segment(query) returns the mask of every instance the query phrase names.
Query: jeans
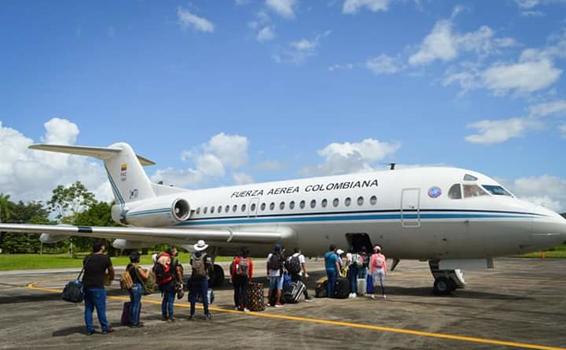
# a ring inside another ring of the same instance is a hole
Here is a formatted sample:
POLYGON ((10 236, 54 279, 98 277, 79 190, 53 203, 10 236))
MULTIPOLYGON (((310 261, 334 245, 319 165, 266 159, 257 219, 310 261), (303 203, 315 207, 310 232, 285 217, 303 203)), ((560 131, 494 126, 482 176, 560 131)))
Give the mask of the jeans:
POLYGON ((283 276, 268 276, 269 284, 269 291, 270 293, 277 289, 283 289, 283 283, 284 279, 283 276))
POLYGON ((337 271, 334 269, 326 269, 328 281, 327 282, 327 297, 331 298, 334 297, 334 294, 337 277, 337 271))
POLYGON ((201 295, 203 303, 204 312, 205 316, 209 314, 208 303, 208 278, 197 278, 189 280, 189 288, 190 314, 192 317, 195 313, 195 307, 197 296, 201 295))
POLYGON ((130 325, 138 326, 140 322, 141 302, 143 287, 140 283, 135 283, 129 291, 130 297, 130 325))
POLYGON ((357 293, 357 287, 358 271, 358 267, 353 265, 350 265, 348 273, 348 276, 350 284, 350 289, 351 293, 357 293))
POLYGON ((175 287, 174 283, 170 283, 158 287, 162 294, 162 301, 161 305, 162 311, 162 317, 172 319, 174 318, 174 303, 176 294, 175 291, 175 287))
MULTIPOLYGON (((305 288, 306 286, 306 284, 303 278, 300 274, 291 274, 291 281, 294 282, 300 281, 304 283, 302 284, 305 284, 305 288)), ((308 291, 306 287, 304 291, 304 293, 305 299, 309 299, 308 291)))
POLYGON ((234 303, 236 307, 243 308, 248 308, 248 292, 247 294, 249 280, 247 275, 243 276, 234 276, 233 280, 234 292, 234 303))
POLYGON ((111 328, 109 323, 106 317, 106 290, 103 288, 84 288, 85 297, 84 299, 85 303, 85 307, 84 316, 87 332, 94 332, 93 317, 93 312, 96 307, 97 316, 103 332, 107 331, 111 328))
POLYGON ((380 288, 381 286, 382 295, 385 295, 384 285, 384 281, 385 273, 384 269, 376 269, 372 274, 373 279, 373 283, 374 287, 377 287, 379 282, 380 288))

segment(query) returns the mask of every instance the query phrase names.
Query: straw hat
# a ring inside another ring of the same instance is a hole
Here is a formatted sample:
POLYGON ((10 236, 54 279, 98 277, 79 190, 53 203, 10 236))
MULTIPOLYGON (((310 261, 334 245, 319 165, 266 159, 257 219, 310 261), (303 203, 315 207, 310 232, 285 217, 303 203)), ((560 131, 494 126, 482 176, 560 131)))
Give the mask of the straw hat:
POLYGON ((193 247, 195 251, 203 251, 207 249, 208 247, 204 240, 199 240, 193 247))

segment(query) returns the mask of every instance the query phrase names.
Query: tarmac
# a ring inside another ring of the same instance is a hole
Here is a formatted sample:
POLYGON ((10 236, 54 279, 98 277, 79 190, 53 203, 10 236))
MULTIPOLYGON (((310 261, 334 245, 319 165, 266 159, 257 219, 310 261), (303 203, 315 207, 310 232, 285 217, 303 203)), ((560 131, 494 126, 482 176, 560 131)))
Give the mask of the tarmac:
MULTIPOLYGON (((176 323, 161 321, 159 293, 144 297, 141 317, 145 327, 137 329, 119 326, 123 302, 129 299, 116 282, 109 288, 107 316, 116 331, 107 335, 86 335, 83 318, 83 305, 65 302, 60 299, 60 292, 65 283, 75 277, 78 271, 70 269, 52 271, 0 272, 0 349, 128 348, 132 346, 151 348, 252 349, 469 349, 566 349, 566 260, 505 258, 495 260, 496 270, 464 271, 468 286, 448 296, 439 297, 431 294, 432 278, 426 262, 402 261, 395 271, 389 273, 386 280, 387 299, 320 299, 254 313, 245 313, 233 310, 233 291, 227 281, 225 287, 215 290, 216 300, 212 307, 213 319, 208 321, 202 316, 202 310, 198 308, 196 320, 188 320, 188 304, 186 299, 176 301, 176 323)), ((314 294, 314 283, 323 273, 321 263, 311 260, 308 265, 312 271, 308 284, 310 293, 314 294)), ((258 263, 256 268, 261 275, 263 264, 258 263)))

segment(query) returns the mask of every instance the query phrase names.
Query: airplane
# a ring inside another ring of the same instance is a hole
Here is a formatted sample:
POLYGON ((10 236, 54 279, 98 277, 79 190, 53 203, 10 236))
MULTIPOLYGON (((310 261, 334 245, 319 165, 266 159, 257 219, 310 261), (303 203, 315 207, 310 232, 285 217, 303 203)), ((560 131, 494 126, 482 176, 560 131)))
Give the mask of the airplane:
MULTIPOLYGON (((299 247, 305 256, 321 256, 331 244, 358 251, 364 247, 370 250, 376 244, 381 245, 385 254, 394 260, 394 267, 402 259, 416 259, 428 262, 434 279, 433 292, 438 295, 445 295, 466 285, 462 269, 493 268, 493 257, 531 252, 552 247, 566 240, 566 219, 550 210, 519 199, 492 178, 471 170, 447 167, 424 167, 251 184, 207 189, 189 190, 150 182, 142 166, 155 165, 152 161, 136 154, 128 143, 115 143, 107 147, 95 147, 43 144, 30 145, 30 149, 93 157, 103 160, 115 199, 111 217, 122 227, 88 227, 60 225, 0 224, 0 232, 41 233, 40 240, 45 243, 53 243, 74 235, 115 240, 111 244, 118 249, 139 249, 159 243, 175 244, 190 251, 197 240, 205 240, 210 246, 208 252, 212 258, 236 254, 242 246, 248 246, 253 257, 265 257, 276 242, 290 249, 299 247)), ((224 281, 224 273, 220 265, 215 263, 210 284, 217 285, 224 281)))

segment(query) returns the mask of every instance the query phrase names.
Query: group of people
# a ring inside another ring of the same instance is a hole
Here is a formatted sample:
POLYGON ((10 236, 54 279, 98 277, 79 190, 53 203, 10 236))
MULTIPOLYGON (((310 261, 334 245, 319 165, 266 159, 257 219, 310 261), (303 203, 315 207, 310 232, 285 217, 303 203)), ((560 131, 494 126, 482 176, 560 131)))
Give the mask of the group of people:
MULTIPOLYGON (((335 293, 335 289, 337 278, 342 275, 346 275, 349 281, 350 287, 350 292, 349 297, 354 298, 359 294, 366 294, 366 291, 358 291, 358 280, 362 279, 371 283, 371 290, 379 286, 381 289, 381 295, 384 300, 386 297, 384 283, 387 267, 386 257, 381 252, 381 246, 377 245, 373 246, 373 254, 369 255, 365 246, 358 251, 352 250, 345 255, 342 249, 337 249, 336 244, 330 244, 329 251, 324 254, 326 274, 327 272, 327 296, 332 297, 335 293), (367 277, 369 273, 370 278, 367 277)), ((369 293, 370 298, 375 299, 375 294, 369 293)))

